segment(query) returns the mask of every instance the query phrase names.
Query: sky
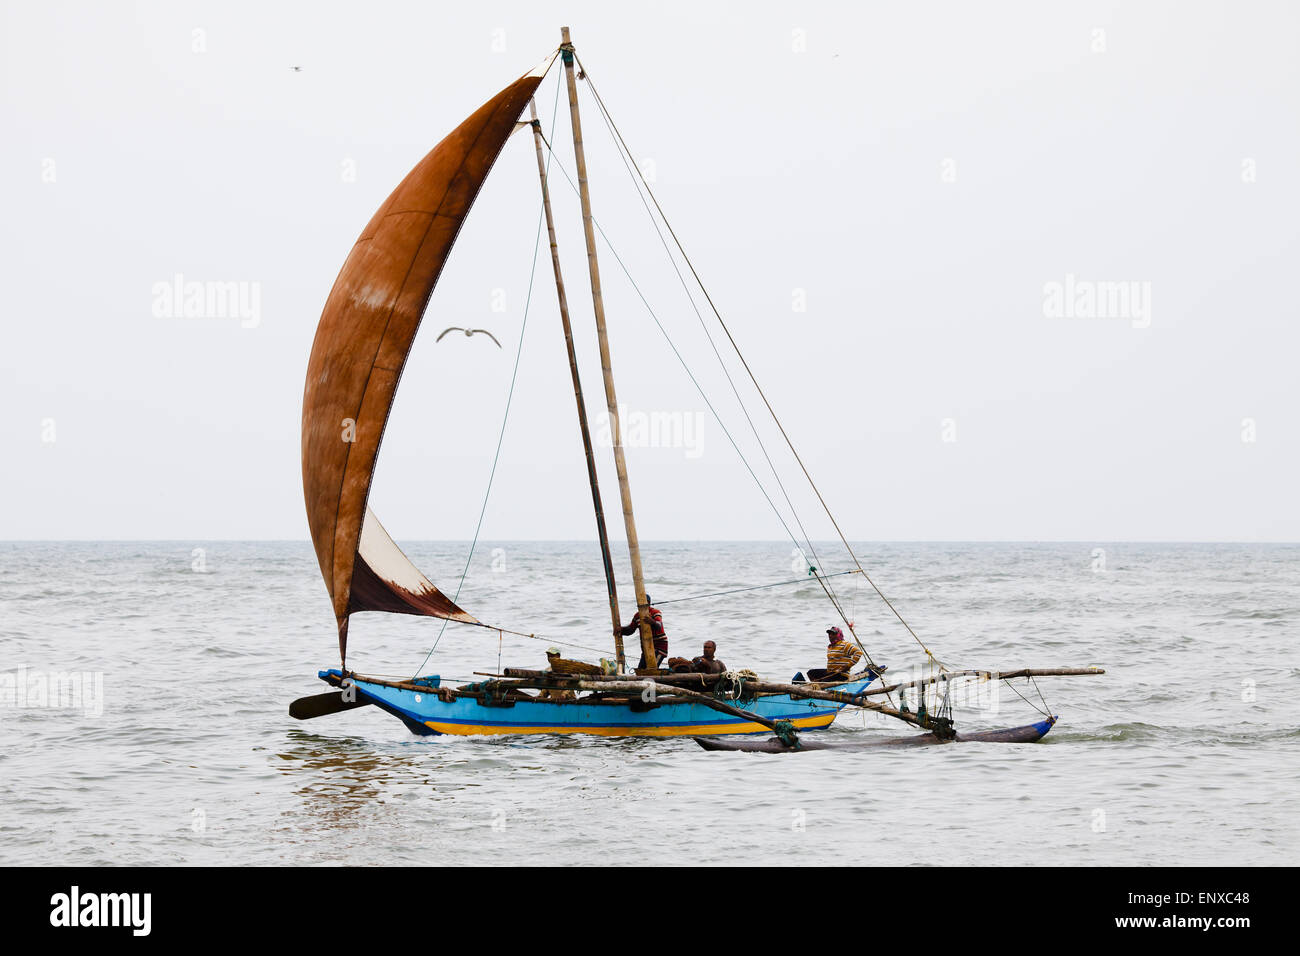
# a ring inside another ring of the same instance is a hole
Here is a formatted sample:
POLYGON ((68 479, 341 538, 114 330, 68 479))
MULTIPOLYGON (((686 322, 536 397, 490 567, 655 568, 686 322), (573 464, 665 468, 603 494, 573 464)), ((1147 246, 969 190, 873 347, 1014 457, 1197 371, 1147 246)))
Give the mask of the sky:
MULTIPOLYGON (((362 227, 409 169, 468 114, 555 49, 562 24, 793 444, 844 531, 853 540, 1300 541, 1297 257, 1300 252, 1300 10, 1287 3, 549 3, 2 3, 0 254, 8 303, 0 352, 0 539, 306 539, 299 435, 303 381, 316 323, 335 277, 362 227)), ((504 419, 506 427, 481 533, 485 540, 594 539, 590 499, 545 241, 537 248, 540 199, 533 142, 525 131, 509 141, 458 239, 406 367, 375 474, 371 503, 397 541, 473 537, 504 419), (489 330, 485 336, 437 335, 450 326, 489 330)), ((580 93, 606 307, 639 533, 644 540, 783 539, 795 513, 815 540, 835 532, 700 295, 688 297, 583 82, 580 93)), ((551 187, 589 414, 599 438, 604 405, 577 197, 567 107, 555 68, 538 91, 538 110, 555 150, 551 187)), ((611 450, 598 449, 606 505, 618 502, 611 450)))

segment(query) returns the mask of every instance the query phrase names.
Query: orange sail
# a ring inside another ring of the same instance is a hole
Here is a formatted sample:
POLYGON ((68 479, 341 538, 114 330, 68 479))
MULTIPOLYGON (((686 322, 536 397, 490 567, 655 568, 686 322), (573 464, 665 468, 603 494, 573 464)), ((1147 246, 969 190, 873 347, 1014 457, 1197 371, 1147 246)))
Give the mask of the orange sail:
POLYGON ((477 623, 430 582, 400 550, 367 507, 374 468, 397 385, 429 298, 462 224, 497 157, 555 55, 537 69, 514 82, 482 106, 422 159, 387 199, 356 241, 331 291, 318 326, 309 362, 303 400, 302 449, 304 496, 313 543, 338 623, 341 660, 345 660, 349 614, 369 610, 423 615, 477 623))

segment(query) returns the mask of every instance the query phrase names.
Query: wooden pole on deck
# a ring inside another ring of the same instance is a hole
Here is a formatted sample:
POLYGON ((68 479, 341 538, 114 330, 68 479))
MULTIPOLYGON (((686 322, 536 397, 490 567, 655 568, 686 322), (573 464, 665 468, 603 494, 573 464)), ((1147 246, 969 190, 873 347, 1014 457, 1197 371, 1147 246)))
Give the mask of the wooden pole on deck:
POLYGON ((764 716, 733 706, 708 695, 680 687, 662 684, 648 678, 637 681, 588 681, 580 678, 572 684, 576 689, 586 691, 615 692, 641 694, 648 688, 653 688, 655 694, 689 699, 726 714, 746 720, 776 731, 776 721, 764 716))
POLYGON ((1095 667, 1086 668, 1046 668, 1034 669, 1024 668, 1004 672, 973 669, 946 672, 938 675, 862 691, 861 696, 875 696, 887 694, 899 690, 967 677, 978 677, 988 680, 1009 680, 1017 678, 1025 678, 1055 676, 1098 676, 1106 674, 1104 669, 1095 667))
POLYGON ((612 371, 599 271, 596 241, 582 138, 574 63, 574 50, 568 26, 562 28, 561 56, 563 61, 570 107, 575 156, 594 309, 615 461, 638 609, 642 650, 647 667, 653 667, 656 660, 647 600, 626 464, 622 442, 617 400, 612 371))
POLYGON ((573 384, 600 544, 614 634, 618 670, 620 674, 626 671, 624 643, 621 632, 621 619, 610 549, 582 388, 573 340, 566 293, 562 275, 543 151, 543 138, 537 114, 535 100, 530 100, 530 110, 544 207, 562 324, 573 384))

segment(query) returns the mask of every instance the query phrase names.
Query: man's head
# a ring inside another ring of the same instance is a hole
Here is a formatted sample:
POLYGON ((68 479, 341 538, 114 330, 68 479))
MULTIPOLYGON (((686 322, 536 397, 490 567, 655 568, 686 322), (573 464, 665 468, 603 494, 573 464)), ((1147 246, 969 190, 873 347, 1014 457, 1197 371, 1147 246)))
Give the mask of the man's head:
POLYGON ((843 637, 841 629, 837 627, 832 627, 827 630, 828 640, 828 644, 833 644, 837 643, 843 639, 843 637))
POLYGON ((703 655, 706 659, 713 660, 716 650, 716 646, 714 641, 710 640, 703 643, 703 655))
POLYGON ((555 646, 547 647, 546 654, 549 662, 552 662, 560 658, 561 654, 559 648, 555 646))

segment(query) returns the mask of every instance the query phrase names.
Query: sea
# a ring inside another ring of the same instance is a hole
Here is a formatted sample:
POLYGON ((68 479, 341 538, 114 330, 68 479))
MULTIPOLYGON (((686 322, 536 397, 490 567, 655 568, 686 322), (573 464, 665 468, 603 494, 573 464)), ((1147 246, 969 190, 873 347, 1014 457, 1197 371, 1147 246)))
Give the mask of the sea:
MULTIPOLYGON (((673 655, 694 656, 712 639, 726 665, 783 681, 824 661, 825 630, 842 619, 807 567, 819 566, 866 649, 894 678, 926 675, 933 656, 951 668, 1102 667, 1104 676, 954 683, 950 699, 959 729, 1021 726, 1048 710, 1060 720, 1042 742, 762 754, 704 752, 690 739, 618 739, 576 736, 419 737, 373 706, 299 722, 287 714, 292 699, 329 690, 315 675, 340 663, 329 601, 308 541, 0 542, 0 865, 360 865, 807 864, 828 862, 903 865, 1263 865, 1300 863, 1300 709, 1295 694, 1300 673, 1300 544, 854 543, 870 581, 831 543, 801 553, 786 542, 653 542, 642 545, 649 591, 664 615, 673 655)), ((478 542, 404 543, 414 562, 490 628, 393 615, 359 614, 352 621, 348 665, 361 673, 467 682, 505 666, 542 667, 549 644, 582 661, 613 655, 612 628, 597 546, 586 542, 478 542)), ((846 742, 908 735, 909 728, 884 716, 846 710, 819 739, 846 742)), ((626 619, 633 603, 625 554, 619 566, 626 619)))

